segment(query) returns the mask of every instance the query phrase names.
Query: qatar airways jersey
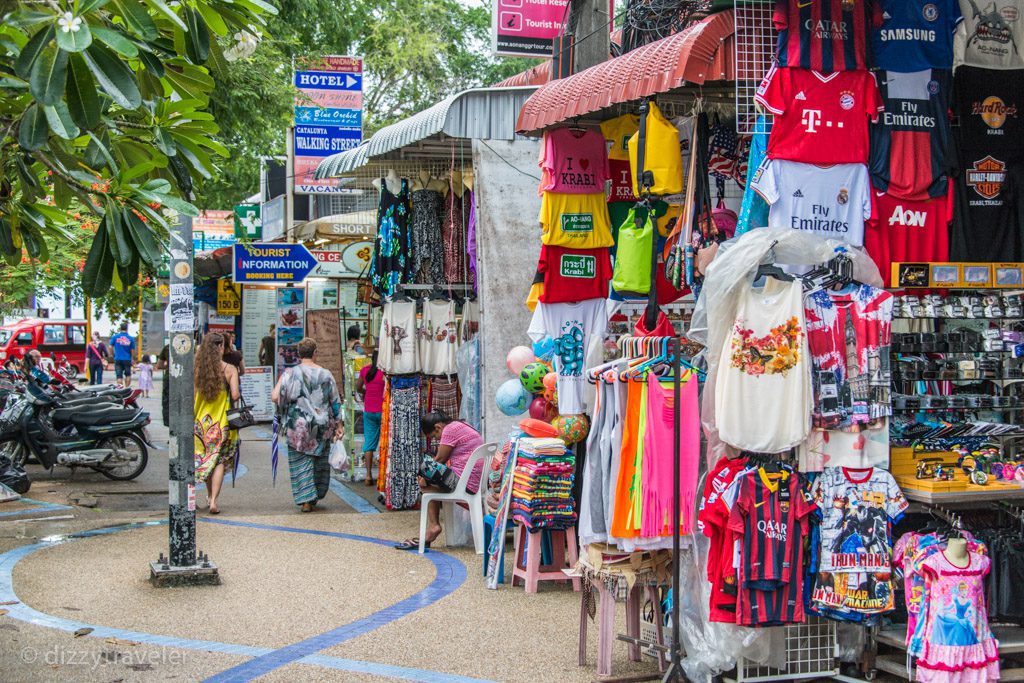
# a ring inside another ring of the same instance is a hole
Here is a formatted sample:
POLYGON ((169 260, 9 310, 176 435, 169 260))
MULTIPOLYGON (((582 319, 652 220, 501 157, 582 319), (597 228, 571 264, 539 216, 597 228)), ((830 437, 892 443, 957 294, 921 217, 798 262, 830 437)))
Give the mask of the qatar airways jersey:
POLYGON ((871 65, 867 53, 869 27, 881 21, 874 0, 776 0, 772 21, 778 31, 777 60, 778 65, 826 72, 866 69, 871 65))
POLYGON ((868 123, 877 119, 884 106, 872 72, 862 70, 837 72, 828 74, 802 69, 771 67, 758 89, 754 99, 775 116, 767 152, 767 157, 819 164, 864 163, 868 162, 868 123))
POLYGON ((873 191, 875 204, 872 218, 867 222, 864 239, 864 247, 877 265, 886 288, 890 286, 892 262, 949 262, 949 224, 952 218, 953 193, 949 190, 945 196, 922 201, 900 199, 884 192, 873 191))
POLYGON ((927 70, 909 73, 889 71, 880 73, 880 88, 885 108, 878 121, 871 126, 871 150, 870 167, 872 183, 876 188, 899 198, 919 200, 945 195, 948 187, 947 169, 950 141, 949 103, 952 79, 950 70, 927 70))
POLYGON ((953 65, 953 36, 957 26, 963 20, 958 0, 881 0, 882 24, 874 29, 871 34, 874 65, 882 70, 909 72, 931 69, 951 69, 953 65))
POLYGON ((870 186, 866 167, 862 164, 838 164, 825 167, 778 159, 767 159, 754 175, 751 186, 769 205, 769 227, 795 229, 814 233, 826 238, 841 240, 856 246, 863 246, 864 222, 871 214, 870 186))

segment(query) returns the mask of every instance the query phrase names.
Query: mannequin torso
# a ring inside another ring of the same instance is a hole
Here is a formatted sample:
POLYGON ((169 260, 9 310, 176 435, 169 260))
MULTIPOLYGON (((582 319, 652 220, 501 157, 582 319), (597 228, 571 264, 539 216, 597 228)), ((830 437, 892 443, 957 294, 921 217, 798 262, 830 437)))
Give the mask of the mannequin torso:
MULTIPOLYGON (((383 179, 389 192, 395 195, 400 194, 402 187, 402 179, 393 169, 389 169, 383 179)), ((381 190, 381 183, 382 179, 376 178, 371 182, 376 189, 381 190)))
POLYGON ((945 552, 945 556, 950 562, 959 567, 965 567, 969 564, 970 560, 967 549, 967 541, 962 538, 950 538, 947 542, 947 546, 945 552))

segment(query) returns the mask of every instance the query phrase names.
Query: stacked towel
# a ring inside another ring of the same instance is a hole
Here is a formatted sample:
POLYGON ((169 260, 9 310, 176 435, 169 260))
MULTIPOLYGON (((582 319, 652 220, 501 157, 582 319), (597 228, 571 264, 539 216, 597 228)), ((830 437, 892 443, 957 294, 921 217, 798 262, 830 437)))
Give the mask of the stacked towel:
POLYGON ((529 438, 520 440, 517 461, 513 479, 512 512, 514 520, 532 530, 544 528, 565 528, 573 526, 576 520, 575 502, 572 497, 575 466, 575 456, 566 447, 562 440, 553 438, 529 438))

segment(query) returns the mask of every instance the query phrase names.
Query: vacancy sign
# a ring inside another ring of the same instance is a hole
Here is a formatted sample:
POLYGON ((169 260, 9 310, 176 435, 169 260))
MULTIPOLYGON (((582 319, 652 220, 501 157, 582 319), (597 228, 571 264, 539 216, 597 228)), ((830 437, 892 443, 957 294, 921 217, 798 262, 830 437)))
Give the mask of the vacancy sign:
POLYGON ((293 144, 295 192, 301 194, 338 194, 352 192, 347 188, 340 187, 337 179, 314 180, 313 176, 318 165, 328 156, 355 148, 362 140, 363 106, 363 65, 361 57, 328 56, 319 58, 305 58, 296 61, 294 84, 298 91, 295 99, 293 144))
POLYGON ((552 40, 561 33, 568 0, 493 0, 492 23, 492 45, 494 54, 508 56, 541 57, 552 57, 552 40))

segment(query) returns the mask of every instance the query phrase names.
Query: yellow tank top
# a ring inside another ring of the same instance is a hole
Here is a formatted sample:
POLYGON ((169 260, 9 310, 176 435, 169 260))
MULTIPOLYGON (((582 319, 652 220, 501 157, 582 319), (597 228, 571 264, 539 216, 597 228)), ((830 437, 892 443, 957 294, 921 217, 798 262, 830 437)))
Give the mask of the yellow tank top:
POLYGON ((609 247, 614 244, 605 193, 587 194, 569 194, 545 192, 542 198, 539 220, 542 226, 542 244, 585 249, 609 247))

